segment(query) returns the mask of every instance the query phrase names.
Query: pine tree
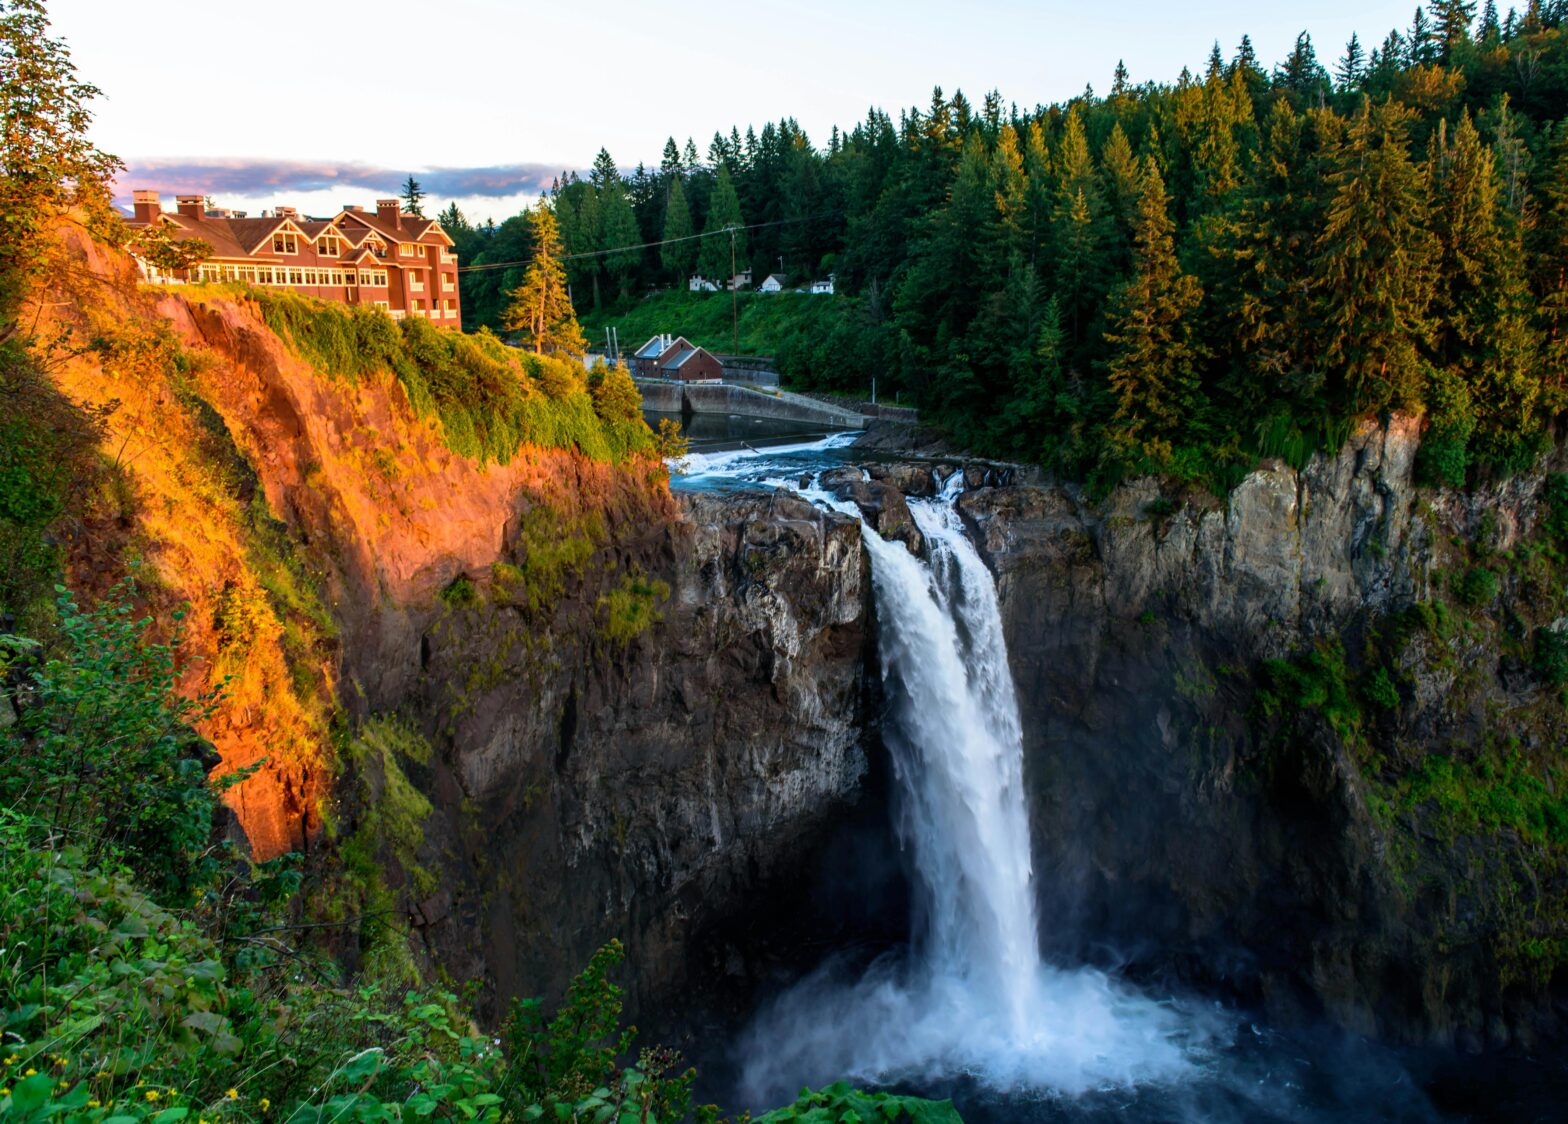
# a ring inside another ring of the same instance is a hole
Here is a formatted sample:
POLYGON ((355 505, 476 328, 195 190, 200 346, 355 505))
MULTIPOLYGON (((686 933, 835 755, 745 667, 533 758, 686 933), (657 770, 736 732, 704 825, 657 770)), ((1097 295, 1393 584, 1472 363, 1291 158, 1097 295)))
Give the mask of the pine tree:
POLYGON ((1105 339, 1112 349, 1107 369, 1118 432, 1141 446, 1143 455, 1156 462, 1167 461, 1184 425, 1199 405, 1201 349, 1192 338, 1193 318, 1203 298, 1198 280, 1182 270, 1176 256, 1165 188, 1157 169, 1146 163, 1142 170, 1132 277, 1112 296, 1105 339))
POLYGON ((664 182, 668 182, 670 178, 679 176, 683 173, 682 158, 675 139, 671 136, 667 140, 662 152, 660 168, 660 174, 664 182))
POLYGON ((1331 84, 1327 73, 1318 60, 1309 34, 1304 31, 1297 38, 1291 54, 1283 65, 1275 71, 1273 82, 1275 86, 1290 91, 1304 104, 1312 104, 1320 100, 1331 84))
POLYGON ((678 286, 684 283, 696 262, 698 243, 691 239, 693 225, 681 178, 677 176, 672 182, 667 200, 662 239, 665 243, 660 249, 661 261, 665 269, 671 272, 678 286))
POLYGON ((613 184, 619 184, 621 179, 618 169, 613 159, 605 148, 601 148, 595 158, 590 173, 590 182, 592 186, 601 191, 613 184))
POLYGON ((410 174, 404 184, 401 193, 404 211, 423 218, 422 203, 425 193, 414 176, 410 174))
POLYGON ((1111 93, 1112 98, 1127 96, 1131 89, 1128 70, 1123 59, 1119 60, 1114 72, 1111 93))
POLYGON ((438 214, 437 220, 449 236, 470 232, 472 228, 466 217, 459 208, 454 200, 438 214))
POLYGON ((692 138, 688 137, 682 154, 683 171, 689 175, 697 171, 701 166, 697 148, 692 138))
MULTIPOLYGON (((741 228, 744 224, 739 201, 728 168, 723 166, 718 171, 700 246, 699 267, 702 274, 714 280, 732 278, 732 251, 731 236, 721 233, 732 227, 741 228)), ((733 259, 735 270, 745 269, 749 260, 746 233, 738 229, 734 237, 733 259)))
POLYGON ((1318 242, 1312 288, 1318 294, 1322 360, 1338 380, 1335 407, 1355 416, 1420 402, 1425 367, 1420 348, 1430 335, 1436 243, 1426 225, 1427 187, 1422 170, 1410 160, 1407 135, 1412 112, 1393 101, 1373 106, 1366 98, 1337 154, 1330 182, 1331 200, 1318 242))
POLYGON ((1438 47, 1434 39, 1430 23, 1423 8, 1418 6, 1415 11, 1411 28, 1408 37, 1409 61, 1414 66, 1429 65, 1437 61, 1438 47))
POLYGON ((1365 61, 1364 52, 1357 35, 1353 33, 1347 45, 1345 55, 1339 62, 1335 75, 1341 92, 1353 92, 1358 86, 1365 70, 1365 61))
POLYGON ((600 250, 605 251, 603 258, 605 269, 617 280, 622 298, 629 295, 632 275, 641 261, 641 251, 637 248, 641 240, 640 229, 631 203, 622 184, 617 181, 610 183, 599 192, 600 228, 600 250))
POLYGON ((503 318, 503 326, 518 333, 524 346, 536 353, 580 356, 586 351, 586 343, 577 321, 570 297, 557 224, 552 208, 542 200, 529 214, 529 228, 533 243, 533 252, 521 284, 509 294, 509 303, 503 318))
POLYGON ((1501 39, 1501 27, 1495 0, 1486 0, 1482 15, 1477 37, 1478 41, 1487 46, 1495 45, 1501 39))
POLYGON ((1454 52, 1469 42, 1469 29, 1474 19, 1475 7, 1473 0, 1433 0, 1433 13, 1435 21, 1435 35, 1441 62, 1448 63, 1453 58, 1454 52))

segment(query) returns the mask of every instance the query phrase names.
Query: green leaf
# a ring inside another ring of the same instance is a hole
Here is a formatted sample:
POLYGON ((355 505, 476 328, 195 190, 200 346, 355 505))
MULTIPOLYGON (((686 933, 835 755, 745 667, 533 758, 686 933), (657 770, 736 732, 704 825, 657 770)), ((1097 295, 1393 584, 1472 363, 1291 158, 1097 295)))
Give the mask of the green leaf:
POLYGON ((47 1074, 37 1074, 14 1084, 11 1093, 11 1113, 17 1116, 25 1117, 40 1109, 48 1100, 53 1084, 53 1078, 47 1074))
POLYGON ((185 1107, 173 1107, 160 1111, 151 1117, 151 1124, 175 1124, 189 1115, 189 1109, 185 1107))

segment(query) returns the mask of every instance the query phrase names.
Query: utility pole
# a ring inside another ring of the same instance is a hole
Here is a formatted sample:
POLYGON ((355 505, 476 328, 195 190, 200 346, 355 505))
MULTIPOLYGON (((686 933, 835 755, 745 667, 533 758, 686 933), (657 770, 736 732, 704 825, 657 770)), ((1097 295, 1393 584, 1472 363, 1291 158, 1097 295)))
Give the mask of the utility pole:
POLYGON ((739 355, 738 340, 738 275, 736 265, 736 226, 732 224, 727 227, 730 234, 732 265, 731 289, 732 293, 732 354, 739 355))

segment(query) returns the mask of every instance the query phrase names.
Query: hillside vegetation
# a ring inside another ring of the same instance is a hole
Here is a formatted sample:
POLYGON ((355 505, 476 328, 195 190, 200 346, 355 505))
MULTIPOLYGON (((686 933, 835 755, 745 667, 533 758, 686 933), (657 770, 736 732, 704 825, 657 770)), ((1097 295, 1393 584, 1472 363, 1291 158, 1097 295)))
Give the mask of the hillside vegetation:
MULTIPOLYGON (((1171 81, 1141 81, 1118 66, 1107 91, 1026 110, 991 92, 978 103, 936 90, 928 107, 881 112, 815 143, 791 119, 713 137, 704 156, 671 140, 659 166, 624 175, 603 151, 587 178, 567 177, 551 195, 582 302, 621 306, 655 286, 682 286, 688 271, 728 277, 731 224, 739 223, 738 259, 759 277, 782 268, 796 282, 834 272, 844 309, 835 322, 803 301, 774 305, 773 315, 803 314, 798 333, 779 326, 752 338, 779 340, 785 374, 806 386, 864 386, 873 374, 916 398, 926 415, 976 450, 1032 460, 1106 487, 1127 474, 1152 471, 1223 488, 1266 455, 1300 464, 1315 450, 1338 447, 1356 420, 1396 410, 1424 412, 1429 422, 1422 463, 1426 480, 1453 483, 1521 469, 1546 447, 1563 413, 1568 346, 1568 3, 1538 0, 1500 20, 1495 6, 1445 0, 1417 10, 1414 24, 1375 41, 1353 38, 1331 71, 1306 35, 1271 70, 1246 40, 1171 81), (709 231, 709 239, 636 249, 686 230, 709 231)), ((470 230, 450 211, 465 262, 513 262, 530 252, 520 221, 470 230)), ((485 323, 512 269, 465 273, 464 306, 485 323)), ((635 310, 623 322, 649 326, 635 310)))

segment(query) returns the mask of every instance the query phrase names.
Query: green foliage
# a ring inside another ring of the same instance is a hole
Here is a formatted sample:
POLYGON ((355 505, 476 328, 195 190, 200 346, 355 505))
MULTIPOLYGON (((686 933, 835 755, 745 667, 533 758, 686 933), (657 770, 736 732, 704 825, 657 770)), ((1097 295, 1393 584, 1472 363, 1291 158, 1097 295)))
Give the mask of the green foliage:
POLYGON ((1487 606, 1496 598, 1499 587, 1499 577, 1495 571, 1482 565, 1470 569, 1454 583, 1454 594, 1461 604, 1474 608, 1487 606))
POLYGON ((612 643, 624 646, 663 619, 656 606, 668 600, 671 591, 668 583, 658 579, 651 580, 640 573, 624 575, 621 585, 601 598, 598 606, 605 618, 603 633, 612 643))
POLYGON ((1548 628, 1541 628, 1536 631, 1534 649, 1532 657, 1532 666, 1549 685, 1558 686, 1568 685, 1568 635, 1548 628))
POLYGON ((1267 717, 1291 720, 1301 711, 1311 710, 1321 714, 1340 738, 1352 742, 1359 734, 1362 718, 1342 646, 1336 641, 1322 643, 1291 660, 1265 660, 1261 669, 1261 683, 1256 699, 1261 712, 1267 717))
POLYGON ((961 1118, 949 1101, 936 1102, 882 1092, 868 1093, 853 1089, 847 1083, 839 1082, 814 1092, 808 1089, 802 1091, 795 1103, 772 1111, 756 1119, 755 1124, 871 1124, 962 1124, 961 1118))
POLYGON ((149 640, 150 621, 133 613, 135 586, 128 581, 116 587, 98 608, 84 612, 63 587, 57 597, 61 653, 39 663, 23 677, 20 721, 0 733, 7 766, 0 774, 0 802, 26 811, 81 845, 90 863, 118 854, 149 884, 171 896, 187 892, 205 869, 202 860, 216 800, 207 783, 202 748, 188 725, 207 714, 216 696, 187 701, 177 695, 173 643, 158 644, 149 640))
POLYGON ((648 430, 623 417, 608 425, 597 415, 581 365, 569 358, 519 353, 486 331, 471 335, 438 329, 422 318, 408 318, 400 324, 376 309, 315 300, 280 290, 255 290, 249 295, 259 303, 267 323, 310 363, 329 376, 359 381, 387 371, 398 379, 417 415, 438 420, 446 444, 457 453, 481 461, 509 462, 523 444, 552 448, 574 448, 594 460, 622 460, 647 447, 648 430))
POLYGON ((36 624, 51 612, 53 587, 60 575, 60 555, 51 530, 61 519, 81 514, 86 499, 98 488, 106 472, 98 460, 97 445, 101 432, 101 416, 80 408, 60 393, 32 354, 14 343, 0 344, 0 616, 13 615, 24 628, 36 624))
POLYGON ((1400 797, 1407 808, 1429 805, 1435 808, 1448 836, 1461 832, 1494 833, 1505 828, 1516 832, 1527 841, 1560 846, 1568 843, 1568 796, 1555 772, 1543 776, 1515 754, 1499 751, 1488 751, 1469 761, 1440 754, 1426 755, 1418 769, 1401 784, 1400 797))
POLYGON ((1396 682, 1386 667, 1378 666, 1372 673, 1363 686, 1363 693, 1369 702, 1385 710, 1397 710, 1401 704, 1401 697, 1396 682))
POLYGON ((52 36, 43 0, 10 0, 0 12, 0 106, 4 107, 4 143, 0 147, 0 340, 9 334, 19 302, 29 282, 46 272, 44 241, 49 221, 73 207, 84 207, 101 219, 109 215, 109 183, 123 166, 119 160, 98 150, 87 136, 92 117, 90 104, 102 91, 78 78, 65 41, 52 36))
MULTIPOLYGON (((577 281, 596 293, 590 336, 615 323, 629 347, 659 331, 677 331, 710 348, 772 355, 794 386, 896 397, 976 452, 1033 460, 1101 490, 1144 470, 1222 491, 1265 456, 1298 466, 1396 409, 1426 417, 1421 479, 1447 485, 1525 470, 1543 453, 1568 404, 1568 127, 1559 120, 1568 89, 1568 26, 1556 4, 1495 30, 1483 44, 1450 36, 1417 48, 1397 34, 1371 55, 1357 41, 1333 81, 1304 34, 1272 72, 1245 50, 1175 82, 1117 83, 1112 94, 1004 114, 996 97, 979 113, 962 94, 934 91, 929 108, 870 113, 827 145, 813 144, 792 118, 714 136, 705 167, 675 160, 622 177, 607 154, 587 180, 568 177, 555 194, 576 225, 577 281), (673 247, 607 255, 602 251, 686 229, 685 202, 705 276, 728 278, 731 224, 749 227, 736 247, 738 267, 799 277, 837 275, 834 298, 742 298, 739 340, 732 341, 730 296, 659 292, 643 305, 606 312, 597 297, 602 280, 639 294, 679 280, 673 247), (608 208, 638 224, 610 239, 601 220, 608 208)), ((473 231, 464 260, 516 261, 517 230, 473 231)), ((497 281, 465 274, 465 306, 483 310, 497 281)))
POLYGON ((478 589, 467 576, 459 575, 443 588, 438 595, 443 603, 454 608, 470 608, 482 603, 478 589))

